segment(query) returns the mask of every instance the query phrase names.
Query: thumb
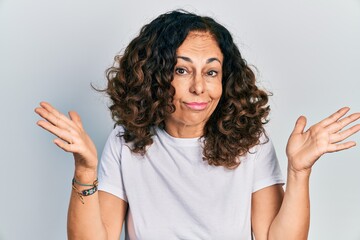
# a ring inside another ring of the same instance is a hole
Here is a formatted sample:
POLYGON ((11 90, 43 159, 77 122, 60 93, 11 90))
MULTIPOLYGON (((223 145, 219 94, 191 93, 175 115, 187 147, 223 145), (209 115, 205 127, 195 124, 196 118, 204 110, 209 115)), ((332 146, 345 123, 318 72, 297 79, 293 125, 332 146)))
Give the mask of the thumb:
POLYGON ((305 116, 300 116, 297 120, 295 124, 295 126, 293 130, 292 134, 299 134, 303 133, 304 130, 306 125, 307 120, 305 116))
POLYGON ((82 129, 83 128, 82 125, 81 119, 78 113, 74 111, 69 111, 69 113, 68 113, 70 118, 76 125, 82 129))

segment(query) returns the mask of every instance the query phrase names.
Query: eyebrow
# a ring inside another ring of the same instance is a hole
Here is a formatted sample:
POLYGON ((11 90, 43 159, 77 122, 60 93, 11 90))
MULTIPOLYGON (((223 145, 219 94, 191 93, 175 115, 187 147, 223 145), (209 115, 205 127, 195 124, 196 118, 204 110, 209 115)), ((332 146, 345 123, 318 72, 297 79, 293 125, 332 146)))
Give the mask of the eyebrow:
MULTIPOLYGON (((214 61, 218 61, 221 65, 221 62, 218 58, 214 57, 207 59, 206 62, 207 64, 212 62, 214 61)), ((185 61, 193 63, 193 61, 188 57, 182 56, 178 56, 176 57, 184 60, 185 60, 185 61)))

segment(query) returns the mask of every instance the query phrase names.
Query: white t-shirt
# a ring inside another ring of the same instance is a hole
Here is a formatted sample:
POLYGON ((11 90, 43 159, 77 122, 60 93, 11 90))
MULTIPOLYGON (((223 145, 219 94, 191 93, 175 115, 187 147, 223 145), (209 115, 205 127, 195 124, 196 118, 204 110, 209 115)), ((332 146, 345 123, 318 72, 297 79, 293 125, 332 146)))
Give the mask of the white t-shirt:
POLYGON ((125 235, 127 240, 176 240, 180 239, 195 240, 216 240, 220 239, 231 240, 251 240, 251 203, 252 193, 267 186, 284 183, 274 149, 271 141, 258 145, 252 149, 250 154, 240 158, 241 162, 240 166, 233 170, 208 165, 206 161, 202 161, 202 141, 198 138, 174 138, 161 129, 156 129, 153 139, 153 144, 149 146, 144 156, 132 153, 123 138, 118 135, 124 132, 122 127, 116 127, 111 133, 105 146, 99 166, 99 190, 108 192, 128 202, 129 207, 125 222, 125 235))

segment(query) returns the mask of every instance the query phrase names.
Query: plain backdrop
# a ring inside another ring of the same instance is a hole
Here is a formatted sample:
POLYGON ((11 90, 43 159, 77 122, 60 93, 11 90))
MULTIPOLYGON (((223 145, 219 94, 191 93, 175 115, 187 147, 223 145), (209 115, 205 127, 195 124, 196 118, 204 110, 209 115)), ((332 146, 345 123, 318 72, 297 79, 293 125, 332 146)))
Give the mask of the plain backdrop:
MULTIPOLYGON (((307 115, 309 124, 314 124, 343 106, 349 106, 354 111, 360 111, 360 0, 308 0, 300 1, 284 0, 260 1, 224 0, 220 1, 198 0, 154 0, 150 1, 92 0, 31 0, 0 0, 0 73, 1 87, 0 102, 1 106, 0 143, 1 152, 0 163, 0 240, 35 239, 66 240, 66 217, 72 178, 74 170, 72 156, 58 149, 52 142, 55 137, 35 125, 39 118, 33 111, 40 101, 46 100, 65 113, 69 110, 78 111, 89 134, 93 139, 100 154, 113 124, 107 107, 109 99, 91 89, 90 84, 100 87, 105 86, 104 70, 112 64, 114 55, 122 51, 143 25, 162 13, 181 8, 200 14, 212 16, 230 30, 245 59, 256 67, 259 84, 274 94, 270 102, 272 110, 267 128, 274 142, 283 172, 286 176, 287 162, 285 148, 288 137, 298 116, 307 115)), ((360 146, 344 152, 325 155, 314 167, 311 179, 311 226, 309 240, 360 240, 360 146)), ((351 138, 360 143, 360 134, 351 138)))

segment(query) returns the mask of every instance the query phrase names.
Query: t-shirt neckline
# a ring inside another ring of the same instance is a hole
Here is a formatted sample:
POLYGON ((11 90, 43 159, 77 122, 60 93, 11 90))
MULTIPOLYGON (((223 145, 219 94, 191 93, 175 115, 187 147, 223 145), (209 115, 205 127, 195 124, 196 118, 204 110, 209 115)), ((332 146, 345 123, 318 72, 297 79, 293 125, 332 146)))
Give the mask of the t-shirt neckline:
POLYGON ((179 138, 171 136, 170 134, 165 131, 165 129, 160 128, 156 128, 156 131, 159 136, 165 140, 168 144, 180 146, 195 146, 202 142, 203 137, 187 138, 179 138))

